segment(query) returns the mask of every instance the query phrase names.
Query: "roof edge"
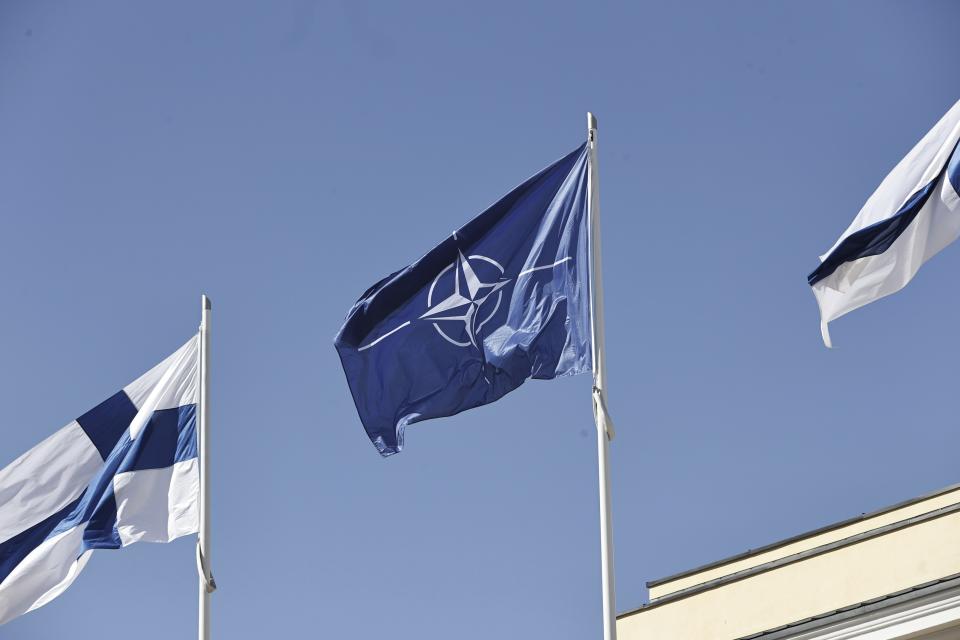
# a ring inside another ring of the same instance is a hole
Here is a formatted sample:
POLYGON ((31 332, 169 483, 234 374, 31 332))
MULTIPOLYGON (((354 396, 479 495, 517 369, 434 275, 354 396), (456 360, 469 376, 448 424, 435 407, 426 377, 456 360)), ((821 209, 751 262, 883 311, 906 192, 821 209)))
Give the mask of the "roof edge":
POLYGON ((960 489, 960 483, 956 483, 921 496, 909 499, 880 509, 809 531, 762 546, 690 569, 679 572, 665 577, 652 580, 646 582, 646 588, 654 588, 679 579, 687 577, 763 553, 812 537, 851 525, 955 491, 960 489))
POLYGON ((668 594, 627 611, 617 614, 616 619, 620 619, 681 600, 788 565, 821 555, 861 542, 956 513, 960 512, 960 503, 915 516, 899 522, 893 523, 812 549, 794 554, 702 583, 668 594))

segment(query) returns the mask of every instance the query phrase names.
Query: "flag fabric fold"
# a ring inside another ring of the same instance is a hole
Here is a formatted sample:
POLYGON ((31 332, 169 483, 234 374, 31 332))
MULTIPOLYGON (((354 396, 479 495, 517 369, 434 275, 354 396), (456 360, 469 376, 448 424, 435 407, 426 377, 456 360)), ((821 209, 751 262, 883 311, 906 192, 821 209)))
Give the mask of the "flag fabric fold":
POLYGON ((73 421, 0 471, 0 625, 52 601, 74 581, 95 549, 117 549, 139 541, 164 542, 198 531, 198 506, 199 478, 196 422, 198 387, 198 337, 194 337, 173 354, 128 386, 73 421))
POLYGON ((832 346, 827 323, 853 310, 900 290, 914 277, 920 266, 956 239, 960 233, 960 156, 956 151, 960 133, 960 102, 957 102, 889 174, 865 204, 854 220, 829 251, 821 257, 821 264, 807 277, 820 308, 822 336, 826 346, 832 346))
POLYGON ((383 457, 399 452, 403 447, 405 427, 415 422, 450 415, 497 400, 530 378, 545 379, 591 372, 589 291, 588 186, 589 154, 585 144, 520 185, 415 262, 370 287, 354 305, 334 342, 361 420, 370 439, 383 457))

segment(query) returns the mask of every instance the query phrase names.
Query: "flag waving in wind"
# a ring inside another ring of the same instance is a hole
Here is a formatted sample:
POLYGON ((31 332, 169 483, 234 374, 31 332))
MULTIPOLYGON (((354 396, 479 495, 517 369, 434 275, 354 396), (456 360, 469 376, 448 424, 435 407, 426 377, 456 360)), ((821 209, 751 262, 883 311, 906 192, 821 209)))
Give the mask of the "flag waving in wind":
POLYGON ((352 308, 335 342, 360 418, 369 437, 383 457, 402 450, 405 426, 419 421, 450 415, 494 401, 521 385, 528 378, 546 379, 591 372, 591 344, 588 235, 587 221, 589 150, 585 144, 520 185, 414 263, 373 285, 352 308))
POLYGON ((199 482, 196 422, 198 388, 198 337, 194 337, 168 358, 141 377, 30 450, 0 472, 0 624, 50 602, 73 582, 95 549, 116 549, 139 541, 164 542, 198 531, 198 500, 199 482))
POLYGON ((960 133, 960 102, 957 102, 892 171, 868 200, 850 226, 821 260, 821 265, 808 276, 821 312, 821 330, 825 344, 831 346, 828 323, 842 315, 901 289, 912 279, 922 264, 955 240, 960 232, 960 157, 956 151, 960 133))

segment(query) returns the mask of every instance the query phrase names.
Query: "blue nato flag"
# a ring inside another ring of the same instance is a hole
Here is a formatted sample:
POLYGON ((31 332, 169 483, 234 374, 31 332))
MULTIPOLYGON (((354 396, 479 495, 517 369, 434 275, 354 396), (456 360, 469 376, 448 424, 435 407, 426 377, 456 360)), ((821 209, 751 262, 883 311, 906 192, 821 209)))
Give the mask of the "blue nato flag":
POLYGON ((351 309, 334 342, 359 414, 368 436, 383 457, 402 450, 405 426, 416 422, 446 416, 495 401, 530 378, 545 379, 591 372, 591 348, 588 219, 588 149, 586 144, 534 175, 413 263, 371 286, 351 309))

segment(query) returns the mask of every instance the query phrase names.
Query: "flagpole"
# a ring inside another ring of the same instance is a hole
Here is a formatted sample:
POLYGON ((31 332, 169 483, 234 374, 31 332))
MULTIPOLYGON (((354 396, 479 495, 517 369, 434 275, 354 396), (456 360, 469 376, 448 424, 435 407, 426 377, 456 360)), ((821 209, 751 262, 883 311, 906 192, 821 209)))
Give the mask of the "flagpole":
POLYGON ((208 432, 209 420, 209 344, 211 301, 206 295, 202 295, 201 324, 199 334, 199 372, 200 376, 199 421, 199 472, 200 476, 199 505, 199 530, 197 552, 199 579, 199 640, 210 640, 210 594, 217 588, 210 570, 211 550, 210 540, 209 459, 209 436, 208 432))
POLYGON ((614 437, 613 425, 607 412, 606 391, 605 385, 606 374, 600 227, 599 187, 597 156, 597 118, 591 113, 587 112, 589 159, 588 186, 589 194, 588 214, 591 263, 590 279, 591 289, 591 325, 593 376, 594 380, 592 394, 597 433, 598 455, 601 554, 601 570, 604 640, 616 640, 615 587, 612 530, 612 515, 608 461, 609 457, 609 443, 614 437))

